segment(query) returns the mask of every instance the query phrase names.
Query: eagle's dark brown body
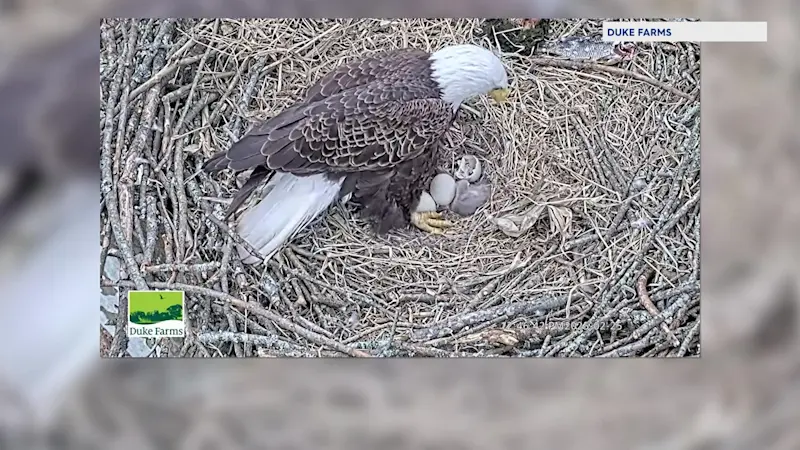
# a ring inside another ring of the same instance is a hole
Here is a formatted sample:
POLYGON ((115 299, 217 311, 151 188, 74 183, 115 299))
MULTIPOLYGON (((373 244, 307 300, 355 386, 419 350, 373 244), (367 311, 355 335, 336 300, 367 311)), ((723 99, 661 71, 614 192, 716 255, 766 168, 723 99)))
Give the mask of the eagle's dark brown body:
POLYGON ((236 211, 259 184, 275 171, 301 176, 324 174, 333 180, 344 178, 339 198, 351 194, 380 234, 409 224, 410 216, 422 193, 434 176, 441 139, 456 117, 453 107, 442 100, 440 88, 432 76, 430 54, 420 50, 406 49, 378 54, 340 66, 309 88, 304 99, 271 119, 255 127, 228 150, 215 155, 203 166, 209 173, 229 168, 238 171, 254 169, 249 179, 236 195, 228 211, 229 215, 236 211))
POLYGON ((359 173, 349 174, 345 180, 342 191, 342 196, 352 193, 355 202, 363 207, 363 214, 372 221, 375 231, 379 234, 384 234, 393 229, 407 227, 410 222, 410 213, 415 209, 423 191, 429 186, 436 173, 439 144, 434 144, 429 150, 429 156, 425 157, 412 159, 382 173, 359 173))

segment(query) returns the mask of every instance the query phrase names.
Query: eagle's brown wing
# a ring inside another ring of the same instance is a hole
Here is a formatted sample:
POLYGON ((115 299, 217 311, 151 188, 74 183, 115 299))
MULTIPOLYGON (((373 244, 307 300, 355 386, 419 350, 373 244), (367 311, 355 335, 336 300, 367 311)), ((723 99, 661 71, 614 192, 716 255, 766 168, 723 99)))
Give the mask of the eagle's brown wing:
POLYGON ((438 87, 430 75, 430 64, 426 57, 427 53, 417 50, 401 50, 376 55, 339 67, 310 88, 304 101, 287 109, 251 130, 228 150, 214 155, 203 167, 210 172, 226 169, 240 171, 264 165, 271 169, 300 174, 318 173, 327 171, 344 172, 387 167, 414 156, 441 136, 449 125, 453 113, 450 106, 441 100, 438 87))
POLYGON ((415 157, 439 139, 446 131, 453 117, 452 107, 441 100, 439 88, 431 77, 427 53, 417 50, 401 50, 371 56, 342 66, 327 75, 309 89, 304 100, 254 128, 228 150, 214 155, 203 168, 210 172, 228 169, 239 171, 256 168, 244 187, 237 193, 228 210, 229 214, 236 210, 270 172, 264 168, 302 175, 318 173, 350 173, 360 171, 385 171, 397 164, 415 157))
POLYGON ((449 125, 452 114, 452 108, 438 98, 414 98, 413 90, 407 85, 400 89, 384 85, 370 86, 366 88, 359 88, 339 94, 314 104, 288 110, 252 131, 228 150, 215 164, 216 169, 228 168, 239 171, 263 165, 271 169, 300 175, 327 172, 348 172, 384 169, 417 156, 441 137, 449 125))
POLYGON ((324 76, 306 91, 304 103, 313 103, 358 86, 363 86, 378 80, 389 82, 406 79, 415 76, 430 74, 429 53, 419 49, 408 48, 376 53, 341 65, 324 76))

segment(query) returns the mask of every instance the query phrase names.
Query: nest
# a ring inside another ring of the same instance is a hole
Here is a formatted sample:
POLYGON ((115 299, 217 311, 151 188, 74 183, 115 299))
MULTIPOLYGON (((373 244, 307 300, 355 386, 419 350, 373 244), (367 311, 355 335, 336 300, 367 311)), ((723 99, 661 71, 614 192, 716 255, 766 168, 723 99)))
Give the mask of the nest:
MULTIPOLYGON (((564 356, 575 355, 640 356, 693 355, 699 353, 699 51, 696 45, 641 44, 634 59, 615 65, 518 54, 504 54, 513 90, 511 102, 501 106, 481 97, 468 104, 448 138, 443 170, 451 168, 462 153, 480 157, 494 188, 489 202, 442 237, 409 229, 378 238, 351 207, 336 206, 305 230, 268 263, 245 267, 236 259, 234 228, 220 219, 242 176, 226 172, 212 177, 199 170, 205 159, 243 135, 253 121, 270 117, 300 98, 305 88, 336 65, 372 51, 411 46, 429 50, 467 41, 496 49, 497 37, 485 32, 482 19, 434 20, 105 20, 101 60, 102 101, 103 237, 104 289, 183 289, 186 293, 187 337, 145 342, 149 354, 165 356, 564 356), (108 258, 121 262, 120 274, 109 275, 108 258)), ((103 348, 109 356, 132 354, 125 333, 126 307, 121 303, 103 348)), ((569 34, 598 34, 600 21, 551 20, 547 39, 569 34)))

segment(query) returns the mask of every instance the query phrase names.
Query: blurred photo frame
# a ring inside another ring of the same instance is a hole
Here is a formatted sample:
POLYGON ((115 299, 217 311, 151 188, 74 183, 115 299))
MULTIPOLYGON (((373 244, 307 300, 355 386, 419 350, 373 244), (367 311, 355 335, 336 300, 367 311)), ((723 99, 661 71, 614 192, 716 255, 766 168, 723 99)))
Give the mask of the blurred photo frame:
MULTIPOLYGON (((100 203, 97 166, 90 156, 100 145, 94 127, 99 96, 96 65, 87 70, 70 52, 91 46, 98 50, 97 28, 101 16, 238 16, 235 2, 215 7, 212 2, 107 3, 90 11, 76 28, 53 41, 31 44, 18 54, 4 50, 0 73, 0 126, 5 172, 12 179, 24 171, 41 173, 39 198, 66 206, 73 216, 49 205, 40 209, 64 215, 51 230, 32 239, 43 248, 23 250, 0 278, 7 294, 0 309, 5 345, 0 353, 0 378, 21 401, 4 403, 0 428, 9 448, 29 448, 27 443, 60 440, 74 447, 108 444, 108 429, 119 429, 117 447, 130 448, 169 437, 184 445, 217 439, 235 448, 234 437, 265 441, 255 430, 266 428, 273 442, 297 447, 322 442, 332 448, 397 444, 414 448, 435 444, 477 448, 518 448, 532 442, 569 448, 591 445, 600 448, 690 448, 701 443, 792 449, 797 414, 790 407, 800 391, 796 373, 800 359, 789 343, 796 343, 797 261, 799 213, 793 198, 798 189, 797 164, 792 152, 797 143, 797 66, 788 55, 799 33, 788 2, 776 0, 756 5, 643 2, 607 2, 554 6, 550 14, 513 10, 504 15, 500 3, 492 1, 495 14, 458 14, 441 4, 450 17, 696 17, 720 20, 769 20, 770 38, 767 44, 702 44, 702 228, 703 358, 683 361, 415 361, 294 361, 283 359, 244 361, 99 361, 96 325, 100 203), (150 420, 157 405, 166 419, 192 424, 177 431, 162 431, 150 420), (52 90, 47 74, 74 71, 66 88, 52 90), (246 431, 233 432, 219 417, 237 417, 246 431), (189 407, 199 398, 214 405, 206 409, 189 407), (286 415, 293 426, 263 418, 286 415), (99 409, 115 422, 105 425, 96 416, 99 409), (243 411, 248 399, 263 415, 243 411), (378 423, 365 429, 362 418, 368 415, 378 423), (767 335, 766 344, 751 346, 746 343, 767 335), (592 425, 601 414, 607 422, 603 428, 592 425), (582 428, 582 433, 564 433, 566 426, 582 428), (40 331, 22 331, 26 322, 40 331)), ((405 16, 434 16, 415 6, 392 6, 405 16)), ((311 1, 296 4, 298 11, 314 12, 311 1)), ((40 222, 25 204, 15 210, 40 222)), ((336 16, 352 16, 343 1, 336 16)), ((2 220, 24 224, 23 215, 2 220)), ((3 12, 3 24, 16 12, 3 12)), ((31 25, 28 40, 39 32, 31 25)), ((373 17, 382 16, 377 2, 373 17)), ((5 242, 18 243, 11 233, 5 242)))

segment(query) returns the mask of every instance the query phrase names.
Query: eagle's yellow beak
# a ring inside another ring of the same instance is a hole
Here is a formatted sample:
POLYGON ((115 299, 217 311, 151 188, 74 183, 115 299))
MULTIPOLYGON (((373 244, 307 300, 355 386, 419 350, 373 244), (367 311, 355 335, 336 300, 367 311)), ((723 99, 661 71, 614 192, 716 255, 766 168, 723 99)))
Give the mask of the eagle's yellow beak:
POLYGON ((509 89, 505 88, 497 88, 499 89, 494 89, 489 92, 489 96, 497 103, 505 103, 508 99, 509 93, 509 89))

